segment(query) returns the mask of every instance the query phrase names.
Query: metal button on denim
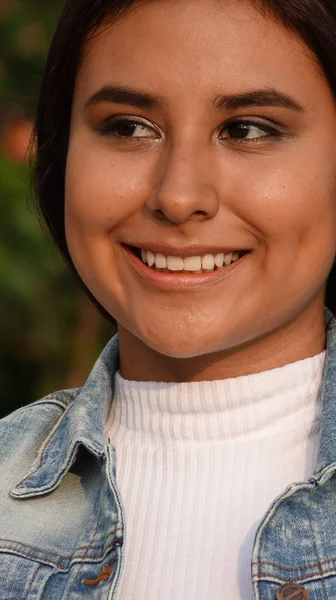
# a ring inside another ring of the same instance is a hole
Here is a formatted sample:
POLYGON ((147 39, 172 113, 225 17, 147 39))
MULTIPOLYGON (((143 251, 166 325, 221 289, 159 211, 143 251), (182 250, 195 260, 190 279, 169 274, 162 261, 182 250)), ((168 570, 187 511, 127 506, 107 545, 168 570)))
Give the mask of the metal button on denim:
POLYGON ((283 585, 278 589, 277 594, 277 600, 309 600, 309 595, 307 590, 302 586, 298 584, 292 583, 288 583, 283 585))

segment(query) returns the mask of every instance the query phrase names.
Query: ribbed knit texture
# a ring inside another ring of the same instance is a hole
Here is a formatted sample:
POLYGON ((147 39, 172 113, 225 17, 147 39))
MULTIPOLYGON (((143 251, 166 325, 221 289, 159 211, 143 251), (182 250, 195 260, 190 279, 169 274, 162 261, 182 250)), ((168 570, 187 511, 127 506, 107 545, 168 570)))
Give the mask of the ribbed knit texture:
POLYGON ((324 353, 275 369, 247 376, 217 381, 181 383, 134 382, 124 380, 118 372, 115 377, 115 395, 105 432, 106 439, 117 449, 117 480, 124 506, 126 519, 125 562, 117 594, 119 600, 249 600, 253 598, 250 570, 253 541, 259 523, 272 502, 292 482, 306 479, 314 472, 319 442, 321 405, 319 392, 325 359, 324 353))

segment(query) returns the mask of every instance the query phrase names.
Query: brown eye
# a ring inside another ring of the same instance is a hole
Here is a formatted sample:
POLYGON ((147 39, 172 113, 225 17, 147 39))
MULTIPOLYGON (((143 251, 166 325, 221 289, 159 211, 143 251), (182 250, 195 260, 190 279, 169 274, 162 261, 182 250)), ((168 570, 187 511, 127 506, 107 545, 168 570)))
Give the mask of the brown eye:
POLYGON ((132 119, 119 117, 107 120, 99 131, 103 134, 109 134, 117 137, 126 139, 151 138, 157 137, 156 131, 149 125, 143 122, 132 119))
POLYGON ((238 139, 247 138, 251 132, 251 128, 249 125, 243 124, 238 124, 234 123, 228 127, 228 133, 230 137, 238 139))
POLYGON ((250 140, 254 141, 266 137, 278 136, 281 134, 276 129, 264 123, 243 121, 234 121, 225 125, 220 132, 220 139, 245 140, 250 140))
POLYGON ((116 134, 122 137, 132 137, 136 132, 138 127, 140 127, 140 126, 133 122, 129 121, 118 121, 112 128, 111 126, 111 131, 112 131, 116 134))

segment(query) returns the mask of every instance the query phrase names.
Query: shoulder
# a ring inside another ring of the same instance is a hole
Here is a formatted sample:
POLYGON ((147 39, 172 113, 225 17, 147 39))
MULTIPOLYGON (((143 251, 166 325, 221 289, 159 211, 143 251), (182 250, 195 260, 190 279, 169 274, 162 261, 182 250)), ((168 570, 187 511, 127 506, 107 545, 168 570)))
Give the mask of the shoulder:
POLYGON ((33 451, 37 450, 58 422, 62 417, 64 413, 76 398, 80 392, 80 388, 59 391, 51 394, 33 403, 18 409, 4 418, 0 420, 0 460, 1 462, 14 453, 23 453, 30 447, 33 451))

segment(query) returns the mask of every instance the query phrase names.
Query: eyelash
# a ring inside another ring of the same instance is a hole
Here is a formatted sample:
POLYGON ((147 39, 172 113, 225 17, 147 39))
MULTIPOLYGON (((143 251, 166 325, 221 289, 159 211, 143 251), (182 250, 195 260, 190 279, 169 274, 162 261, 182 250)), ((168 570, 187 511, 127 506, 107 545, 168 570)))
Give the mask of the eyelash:
POLYGON ((114 137, 120 140, 125 141, 136 140, 143 139, 143 137, 133 137, 121 136, 117 133, 112 130, 120 125, 130 124, 128 125, 142 126, 153 132, 159 133, 154 127, 147 122, 139 119, 128 117, 122 117, 114 117, 107 119, 99 130, 100 135, 109 135, 114 137))
POLYGON ((227 122, 220 130, 220 134, 235 126, 239 128, 241 132, 247 132, 251 128, 257 129, 265 134, 259 137, 249 138, 230 137, 224 138, 219 137, 222 141, 230 140, 236 143, 264 143, 272 138, 272 139, 282 137, 284 136, 283 128, 281 131, 279 124, 277 129, 277 127, 255 119, 247 119, 237 118, 227 122))
MULTIPOLYGON (((219 140, 224 142, 227 140, 239 144, 264 143, 271 138, 283 138, 285 134, 282 127, 278 124, 270 125, 257 119, 235 118, 228 122, 219 129, 220 134, 235 126, 239 128, 242 132, 247 131, 251 128, 255 128, 265 133, 261 137, 248 138, 230 137, 224 138, 219 136, 219 140)), ((121 117, 113 117, 106 120, 98 131, 102 135, 114 137, 119 141, 123 143, 128 143, 137 142, 140 140, 153 139, 146 136, 137 136, 133 137, 119 135, 115 130, 118 126, 128 124, 136 127, 139 126, 151 130, 153 133, 160 134, 152 125, 145 121, 129 117, 119 116, 121 117)))

